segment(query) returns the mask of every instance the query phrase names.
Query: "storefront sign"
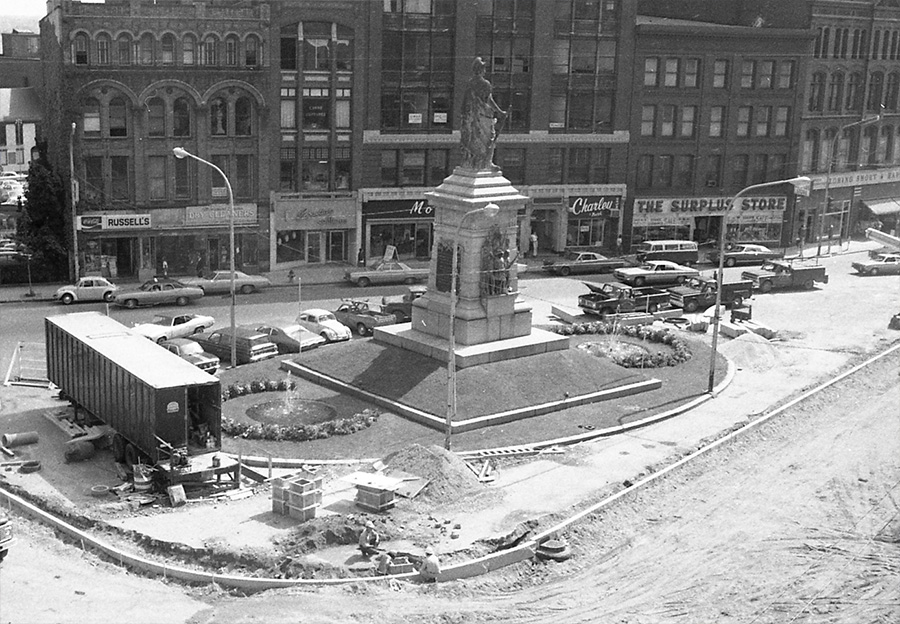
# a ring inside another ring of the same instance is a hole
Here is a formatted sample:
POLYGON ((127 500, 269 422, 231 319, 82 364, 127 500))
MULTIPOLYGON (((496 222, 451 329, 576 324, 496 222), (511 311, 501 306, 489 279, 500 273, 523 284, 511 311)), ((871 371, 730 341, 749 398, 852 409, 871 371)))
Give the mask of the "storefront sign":
MULTIPOLYGON (((830 177, 829 184, 829 188, 846 187, 884 183, 888 183, 900 181, 900 167, 876 170, 844 172, 838 173, 832 173, 830 177)), ((824 174, 808 175, 812 180, 814 192, 824 188, 826 179, 828 176, 824 174)))
POLYGON ((373 218, 394 218, 398 219, 419 218, 432 218, 434 214, 434 208, 423 199, 410 200, 369 201, 364 204, 363 213, 366 217, 373 218))
POLYGON ((356 202, 352 199, 323 199, 291 200, 287 199, 275 200, 275 227, 276 231, 289 230, 348 229, 354 226, 356 214, 356 202))
POLYGON ((151 228, 151 214, 102 214, 100 215, 82 215, 78 216, 76 226, 78 230, 87 231, 109 231, 132 230, 145 230, 151 228))
POLYGON ((594 216, 608 216, 611 210, 619 210, 621 200, 621 196, 578 196, 569 198, 569 212, 574 215, 578 215, 587 217, 594 216))
MULTIPOLYGON (((184 226, 227 225, 230 220, 230 206, 226 204, 213 204, 201 206, 189 206, 185 208, 184 226)), ((257 224, 257 205, 253 203, 234 204, 234 224, 257 224)))
MULTIPOLYGON (((711 197, 707 198, 643 198, 635 199, 634 206, 635 217, 639 215, 677 215, 694 216, 721 215, 730 209, 732 198, 728 197, 711 197)), ((744 197, 739 199, 739 208, 742 213, 768 214, 779 219, 787 206, 787 196, 773 196, 771 197, 744 197)))

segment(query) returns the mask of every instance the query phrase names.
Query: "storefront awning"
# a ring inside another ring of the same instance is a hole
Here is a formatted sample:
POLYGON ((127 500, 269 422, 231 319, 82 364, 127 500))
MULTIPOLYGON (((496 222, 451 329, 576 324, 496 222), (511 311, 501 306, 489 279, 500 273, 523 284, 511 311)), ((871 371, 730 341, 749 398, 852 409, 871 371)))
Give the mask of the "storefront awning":
POLYGON ((875 215, 879 216, 900 213, 900 202, 894 199, 886 199, 888 200, 868 201, 863 202, 870 211, 875 215))

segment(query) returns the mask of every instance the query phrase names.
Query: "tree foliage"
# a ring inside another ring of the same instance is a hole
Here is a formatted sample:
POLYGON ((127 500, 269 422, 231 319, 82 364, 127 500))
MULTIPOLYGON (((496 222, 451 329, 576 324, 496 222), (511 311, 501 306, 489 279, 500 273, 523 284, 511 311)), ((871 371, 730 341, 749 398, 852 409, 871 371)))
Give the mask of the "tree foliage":
POLYGON ((38 143, 39 157, 31 162, 28 175, 24 209, 17 222, 17 238, 32 254, 32 270, 34 279, 38 281, 61 279, 68 274, 69 254, 69 226, 65 186, 59 174, 54 170, 47 157, 47 146, 45 142, 38 143))

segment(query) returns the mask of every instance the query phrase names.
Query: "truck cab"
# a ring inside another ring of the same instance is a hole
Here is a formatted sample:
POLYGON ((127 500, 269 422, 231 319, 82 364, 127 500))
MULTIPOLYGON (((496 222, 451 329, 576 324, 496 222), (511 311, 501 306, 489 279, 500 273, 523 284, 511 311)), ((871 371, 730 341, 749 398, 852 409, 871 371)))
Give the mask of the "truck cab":
POLYGON ((796 264, 784 261, 767 261, 759 269, 742 272, 742 278, 751 281, 754 288, 765 294, 777 289, 802 288, 809 290, 813 288, 816 282, 827 283, 828 279, 824 266, 796 264))
MULTIPOLYGON (((688 279, 683 285, 668 289, 670 306, 682 308, 685 312, 690 313, 714 305, 716 300, 717 280, 713 278, 696 277, 688 279)), ((721 301, 725 306, 740 307, 745 299, 749 298, 752 293, 752 282, 747 279, 733 282, 723 282, 722 287, 721 301)))

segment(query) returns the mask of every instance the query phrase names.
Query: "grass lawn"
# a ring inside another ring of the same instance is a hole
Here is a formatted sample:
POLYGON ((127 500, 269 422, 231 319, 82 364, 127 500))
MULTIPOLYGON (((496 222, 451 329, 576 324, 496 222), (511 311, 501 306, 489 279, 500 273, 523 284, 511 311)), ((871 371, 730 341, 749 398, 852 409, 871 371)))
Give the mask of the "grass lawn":
MULTIPOLYGON (((641 419, 675 407, 706 392, 710 350, 702 341, 682 333, 694 356, 679 366, 643 370, 625 369, 575 348, 579 343, 605 341, 603 336, 587 335, 571 336, 569 351, 550 353, 460 370, 457 375, 458 414, 464 418, 562 398, 565 391, 571 396, 650 377, 662 380, 662 388, 618 399, 573 408, 452 436, 454 451, 521 444, 585 433, 588 427, 600 429, 641 419)), ((324 347, 295 357, 300 363, 353 384, 441 416, 446 410, 446 367, 437 361, 363 338, 324 347)), ((300 443, 276 442, 223 438, 224 451, 238 453, 312 459, 381 457, 412 444, 443 444, 443 433, 385 412, 373 426, 356 434, 300 443)), ((303 398, 323 401, 335 407, 342 417, 371 406, 294 377, 303 398)), ((222 385, 259 379, 284 379, 288 374, 278 368, 281 358, 222 372, 222 385)), ((224 416, 246 420, 245 410, 254 403, 276 399, 277 393, 263 393, 230 400, 223 405, 224 416)), ((717 380, 723 377, 726 364, 722 357, 717 358, 717 380)), ((669 348, 654 343, 642 343, 650 352, 669 348)))

